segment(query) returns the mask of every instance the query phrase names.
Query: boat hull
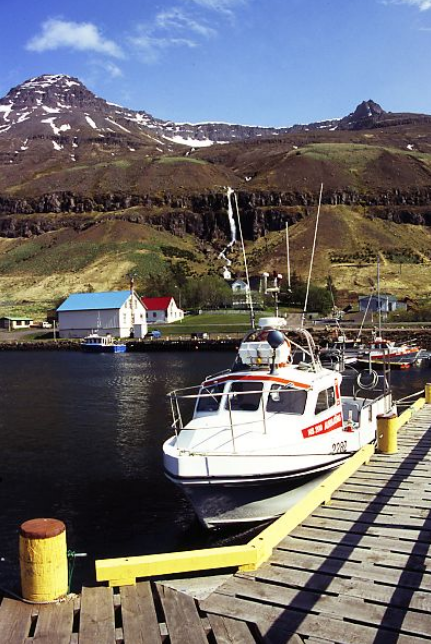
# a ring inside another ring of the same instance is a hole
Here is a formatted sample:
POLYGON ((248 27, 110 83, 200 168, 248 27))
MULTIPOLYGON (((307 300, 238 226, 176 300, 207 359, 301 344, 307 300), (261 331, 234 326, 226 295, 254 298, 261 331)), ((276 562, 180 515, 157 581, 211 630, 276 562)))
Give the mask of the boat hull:
POLYGON ((312 470, 292 472, 269 477, 242 478, 233 478, 229 480, 205 479, 189 480, 176 478, 166 471, 167 478, 179 486, 192 505, 201 524, 208 528, 239 523, 251 524, 273 519, 283 514, 307 493, 322 482, 330 472, 349 458, 350 454, 344 454, 315 466, 312 470))
POLYGON ((125 344, 100 346, 96 345, 87 345, 83 344, 82 347, 83 351, 90 353, 125 353, 127 348, 125 344))
POLYGON ((379 355, 372 356, 367 355, 360 357, 357 361, 359 365, 366 366, 370 364, 374 366, 381 366, 388 365, 400 368, 413 365, 420 357, 420 349, 416 351, 410 351, 409 353, 389 354, 385 356, 379 355))

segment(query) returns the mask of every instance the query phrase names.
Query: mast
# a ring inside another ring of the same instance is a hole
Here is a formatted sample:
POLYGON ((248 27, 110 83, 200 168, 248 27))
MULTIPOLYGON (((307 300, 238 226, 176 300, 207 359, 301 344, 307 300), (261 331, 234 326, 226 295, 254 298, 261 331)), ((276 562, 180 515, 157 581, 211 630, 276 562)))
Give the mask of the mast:
POLYGON ((292 291, 291 290, 291 284, 290 263, 290 259, 289 238, 289 225, 287 221, 286 224, 286 250, 287 272, 287 284, 288 292, 292 291))
POLYGON ((240 236, 242 250, 245 270, 246 278, 247 289, 246 296, 247 303, 249 306, 250 314, 250 318, 251 328, 254 329, 255 327, 255 316, 252 299, 250 285, 248 269, 246 256, 243 235, 237 196, 236 192, 234 192, 234 196, 237 215, 238 221, 238 225, 240 236))
POLYGON ((318 225, 323 191, 323 183, 321 183, 319 197, 317 213, 312 252, 309 269, 306 292, 303 312, 302 319, 302 327, 304 327, 305 319, 307 308, 309 292, 310 287, 312 270, 314 258, 317 236, 318 225))
POLYGON ((377 257, 377 295, 378 317, 378 332, 380 339, 382 336, 382 319, 381 312, 380 289, 380 258, 378 254, 377 257))

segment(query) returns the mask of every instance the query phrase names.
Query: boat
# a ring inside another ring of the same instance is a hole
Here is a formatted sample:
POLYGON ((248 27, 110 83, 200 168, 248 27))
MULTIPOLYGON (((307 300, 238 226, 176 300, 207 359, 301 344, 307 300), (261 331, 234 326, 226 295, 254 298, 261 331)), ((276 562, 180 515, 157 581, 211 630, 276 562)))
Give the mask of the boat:
POLYGON ((104 335, 100 335, 94 332, 84 338, 81 344, 81 348, 85 351, 91 353, 125 353, 127 348, 126 344, 115 341, 110 334, 104 335))
POLYGON ((358 357, 357 364, 364 365, 379 366, 388 365, 403 368, 408 368, 421 358, 423 354, 421 347, 414 341, 407 343, 397 343, 383 338, 379 336, 375 338, 371 344, 365 350, 362 356, 358 357))
POLYGON ((257 326, 244 337, 232 368, 224 372, 207 377, 199 386, 177 390, 170 393, 174 433, 163 445, 164 470, 168 478, 179 487, 190 501, 200 522, 207 528, 234 523, 253 523, 269 520, 284 513, 299 489, 315 484, 315 480, 337 467, 365 445, 376 440, 377 415, 395 412, 385 377, 381 391, 370 392, 370 378, 362 390, 360 373, 349 396, 341 394, 342 373, 322 367, 312 335, 304 327, 291 331, 283 328, 283 318, 262 318, 257 326), (190 420, 186 420, 187 405, 191 416, 190 420))
POLYGON ((324 345, 319 348, 319 356, 323 366, 332 369, 336 369, 342 371, 347 367, 356 364, 359 358, 364 354, 365 346, 359 339, 349 338, 339 330, 332 339, 328 340, 324 345))

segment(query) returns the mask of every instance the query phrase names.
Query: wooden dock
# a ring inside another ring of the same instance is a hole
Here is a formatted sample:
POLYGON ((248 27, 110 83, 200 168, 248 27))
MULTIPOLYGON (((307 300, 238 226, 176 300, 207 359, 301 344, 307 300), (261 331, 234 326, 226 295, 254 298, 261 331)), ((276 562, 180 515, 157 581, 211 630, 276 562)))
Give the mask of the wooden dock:
POLYGON ((431 640, 431 405, 425 405, 398 435, 399 453, 391 456, 375 454, 368 466, 362 466, 333 496, 330 504, 320 507, 278 545, 268 562, 259 567, 258 572, 237 574, 200 605, 205 611, 243 620, 257 625, 261 634, 271 642, 309 642, 314 644, 326 642, 387 644, 393 642, 412 644, 431 640))
POLYGON ((245 644, 257 642, 276 644, 284 642, 318 644, 333 642, 348 644, 377 644, 431 642, 431 405, 425 405, 398 435, 399 454, 390 456, 377 454, 334 493, 330 504, 321 506, 275 548, 270 559, 255 572, 235 574, 207 598, 200 601, 161 584, 144 582, 116 589, 104 587, 84 588, 80 597, 57 604, 37 606, 6 598, 0 604, 0 644, 137 644, 164 642, 168 644, 245 644))

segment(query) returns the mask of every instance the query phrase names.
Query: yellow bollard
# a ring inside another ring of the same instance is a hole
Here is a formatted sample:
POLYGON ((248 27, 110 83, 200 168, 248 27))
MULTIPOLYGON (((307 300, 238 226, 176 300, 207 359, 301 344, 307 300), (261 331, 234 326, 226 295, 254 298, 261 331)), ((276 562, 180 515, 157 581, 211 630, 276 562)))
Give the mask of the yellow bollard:
POLYGON ((429 404, 431 403, 431 383, 426 383, 425 386, 425 401, 428 405, 429 404))
POLYGON ((25 521, 20 528, 20 540, 19 545, 22 594, 24 599, 35 602, 43 602, 56 600, 67 595, 68 591, 68 567, 66 537, 66 525, 61 521, 50 518, 42 518, 25 521))
POLYGON ((377 450, 382 453, 387 454, 394 454, 398 452, 397 441, 397 422, 398 418, 396 414, 393 414, 389 416, 377 416, 377 450))

